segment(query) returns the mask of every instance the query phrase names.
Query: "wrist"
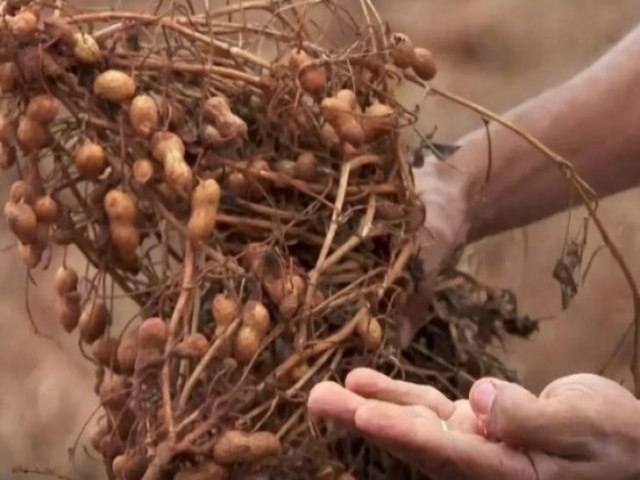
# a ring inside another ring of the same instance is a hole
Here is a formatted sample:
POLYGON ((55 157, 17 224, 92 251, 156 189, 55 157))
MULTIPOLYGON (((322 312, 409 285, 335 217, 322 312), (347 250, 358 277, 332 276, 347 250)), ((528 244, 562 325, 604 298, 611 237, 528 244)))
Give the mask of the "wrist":
POLYGON ((460 149, 450 158, 443 160, 438 160, 434 155, 426 159, 424 166, 415 172, 416 187, 420 196, 426 207, 426 221, 425 225, 427 232, 425 240, 428 244, 431 261, 434 265, 444 261, 460 244, 465 243, 470 221, 469 210, 473 181, 468 173, 460 166, 454 165, 459 159, 466 147, 462 144, 460 149))
MULTIPOLYGON (((428 211, 430 207, 443 210, 442 214, 458 219, 458 223, 462 225, 465 240, 475 241, 481 237, 477 234, 484 229, 484 225, 490 222, 490 211, 487 204, 483 202, 483 198, 490 165, 487 137, 485 129, 479 129, 464 136, 457 143, 459 147, 456 153, 447 159, 440 161, 431 157, 420 174, 422 178, 423 195, 428 211)), ((462 236, 459 231, 458 237, 462 236)))

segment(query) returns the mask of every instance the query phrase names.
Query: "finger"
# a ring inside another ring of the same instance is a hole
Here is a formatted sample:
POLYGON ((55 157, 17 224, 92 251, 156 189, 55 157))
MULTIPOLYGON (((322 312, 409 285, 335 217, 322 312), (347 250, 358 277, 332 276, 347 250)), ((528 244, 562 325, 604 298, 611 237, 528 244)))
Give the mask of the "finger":
POLYGON ((540 399, 525 389, 513 383, 491 380, 481 380, 474 385, 470 393, 470 404, 479 419, 481 426, 489 437, 502 441, 513 447, 532 449, 564 457, 571 457, 587 453, 592 440, 586 427, 592 422, 584 415, 588 412, 570 399, 559 401, 540 399))
POLYGON ((415 464, 431 476, 438 478, 456 479, 461 478, 486 479, 519 479, 526 480, 536 478, 530 460, 522 454, 510 449, 504 445, 490 442, 481 436, 442 430, 439 417, 428 410, 368 400, 355 414, 355 426, 357 431, 403 460, 415 464))
POLYGON ((635 403, 636 399, 632 393, 615 381, 593 374, 574 374, 556 380, 548 385, 540 394, 540 398, 546 398, 550 399, 555 397, 571 395, 577 395, 585 397, 592 396, 609 399, 617 402, 621 400, 625 400, 635 403))
POLYGON ((375 399, 402 405, 419 405, 432 409, 441 419, 448 419, 454 411, 454 403, 438 390, 430 386, 421 385, 392 379, 371 369, 359 368, 349 373, 345 382, 347 389, 366 398, 375 399))
POLYGON ((407 349, 411 344, 417 333, 421 329, 425 322, 423 319, 419 319, 413 316, 411 316, 403 319, 399 327, 398 335, 401 349, 407 349))
POLYGON ((427 313, 431 301, 437 275, 426 273, 419 286, 419 291, 409 296, 399 315, 398 322, 398 333, 401 350, 408 348, 418 332, 427 323, 427 313))
POLYGON ((355 428, 354 421, 356 410, 365 404, 366 400, 358 395, 332 382, 323 382, 314 386, 309 395, 307 403, 309 411, 313 414, 339 422, 346 427, 351 429, 355 428))

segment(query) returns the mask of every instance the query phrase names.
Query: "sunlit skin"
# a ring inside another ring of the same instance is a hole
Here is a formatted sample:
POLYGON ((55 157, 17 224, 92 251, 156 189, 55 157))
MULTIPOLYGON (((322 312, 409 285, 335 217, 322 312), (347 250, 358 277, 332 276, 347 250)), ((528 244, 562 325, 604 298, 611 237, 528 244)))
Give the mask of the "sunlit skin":
POLYGON ((640 479, 640 405, 629 391, 609 380, 593 375, 578 375, 566 377, 553 382, 537 397, 520 386, 495 379, 483 379, 475 384, 467 400, 451 401, 434 388, 393 380, 372 370, 361 369, 351 372, 344 387, 328 382, 318 384, 311 392, 308 404, 312 414, 332 419, 383 448, 400 459, 416 466, 436 479, 521 479, 525 480, 580 479, 640 479))

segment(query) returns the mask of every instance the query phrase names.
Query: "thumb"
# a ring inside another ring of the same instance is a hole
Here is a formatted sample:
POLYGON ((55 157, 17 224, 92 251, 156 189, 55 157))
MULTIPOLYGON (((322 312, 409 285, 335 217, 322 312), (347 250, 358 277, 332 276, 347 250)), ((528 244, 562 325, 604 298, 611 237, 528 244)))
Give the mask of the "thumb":
POLYGON ((487 437, 503 442, 511 447, 532 449, 552 454, 562 455, 571 450, 574 442, 566 435, 567 429, 571 429, 569 416, 558 407, 558 403, 544 399, 540 399, 527 390, 517 384, 493 379, 484 379, 474 383, 469 396, 470 405, 478 419, 480 432, 484 432, 487 437))
POLYGON ((427 323, 427 314, 432 298, 436 276, 434 273, 424 278, 417 291, 411 295, 403 306, 399 320, 399 333, 400 348, 405 349, 409 347, 418 331, 427 323))

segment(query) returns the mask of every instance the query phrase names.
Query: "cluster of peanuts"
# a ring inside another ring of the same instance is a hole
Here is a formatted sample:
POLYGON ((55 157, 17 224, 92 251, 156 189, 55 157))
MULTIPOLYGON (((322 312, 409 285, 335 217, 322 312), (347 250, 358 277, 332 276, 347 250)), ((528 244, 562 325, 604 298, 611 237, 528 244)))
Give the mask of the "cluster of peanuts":
MULTIPOLYGON (((111 466, 117 479, 130 480, 142 478, 150 460, 139 450, 123 451, 123 443, 136 423, 145 419, 137 418, 132 404, 141 393, 138 389, 155 385, 154 380, 141 383, 140 378, 149 378, 149 372, 157 371, 163 363, 168 336, 168 325, 160 318, 149 318, 119 339, 108 336, 109 315, 103 302, 93 301, 87 304, 80 317, 79 327, 81 340, 90 345, 93 359, 99 365, 96 389, 106 414, 91 436, 91 445, 111 462, 111 466)), ((247 432, 231 429, 221 432, 213 445, 209 460, 178 472, 174 478, 178 480, 222 480, 228 478, 228 468, 239 463, 254 463, 278 457, 284 451, 279 438, 270 431, 247 432)), ((237 297, 228 293, 219 293, 213 299, 211 309, 217 337, 223 335, 233 322, 240 318, 241 325, 234 336, 229 336, 227 345, 220 351, 219 356, 229 355, 241 365, 246 365, 255 359, 262 340, 269 331, 271 322, 268 310, 261 302, 251 300, 242 305, 237 297)), ((192 333, 187 335, 168 353, 176 358, 196 363, 204 357, 212 345, 202 333, 192 333)), ((77 295, 77 274, 69 267, 59 269, 56 275, 56 288, 61 300, 69 301, 77 295)), ((354 479, 348 473, 336 473, 330 466, 317 479, 332 478, 342 480, 354 479)), ((306 371, 307 365, 292 372, 290 381, 296 381, 306 371)), ((371 334, 364 322, 358 330, 370 339, 371 334)), ((158 406, 156 416, 163 419, 162 406, 158 406)), ((367 340, 379 342, 380 338, 367 340)))
MULTIPOLYGON (((145 418, 136 419, 134 403, 141 392, 137 390, 154 386, 153 382, 140 382, 140 378, 148 378, 164 361, 168 332, 167 322, 155 317, 144 320, 134 329, 118 339, 109 335, 111 316, 105 303, 95 298, 89 300, 81 310, 77 271, 70 267, 60 267, 55 275, 56 314, 64 329, 70 333, 77 328, 82 343, 90 346, 91 357, 97 366, 96 392, 106 413, 91 436, 91 445, 110 462, 116 479, 140 479, 148 464, 148 457, 139 450, 124 451, 124 444, 135 424, 145 418)), ((279 455, 282 449, 279 439, 272 433, 265 431, 249 433, 238 430, 227 430, 220 435, 211 451, 212 460, 182 471, 174 478, 183 480, 208 479, 226 479, 228 474, 226 467, 241 462, 255 462, 279 455)), ((226 329, 237 318, 242 318, 242 326, 226 350, 221 355, 230 354, 241 364, 246 365, 256 354, 261 340, 269 329, 270 322, 268 310, 260 302, 248 301, 243 308, 235 296, 220 292, 214 299, 211 308, 218 335, 226 329)), ((186 334, 168 353, 175 358, 196 363, 205 355, 212 345, 202 333, 186 334)), ((162 407, 158 407, 157 416, 162 419, 162 407)))
POLYGON ((27 181, 19 180, 12 184, 7 202, 4 207, 4 213, 9 227, 16 239, 19 255, 28 268, 34 268, 41 262, 43 254, 49 243, 51 224, 55 222, 59 213, 58 203, 49 195, 37 196, 27 181))
MULTIPOLYGON (((357 157, 379 157, 376 174, 400 176, 387 157, 390 144, 400 126, 399 109, 383 95, 372 95, 371 89, 332 80, 332 70, 326 61, 294 45, 259 80, 260 108, 294 105, 281 123, 284 132, 305 136, 310 141, 263 155, 255 148, 256 120, 223 91, 199 91, 183 102, 158 93, 153 82, 142 73, 111 62, 103 40, 59 16, 40 18, 38 8, 24 7, 2 15, 0 33, 7 30, 24 58, 4 54, 0 44, 0 94, 20 98, 6 116, 0 115, 0 169, 18 168, 22 178, 13 184, 3 211, 25 265, 31 270, 41 265, 47 248, 92 242, 98 259, 115 263, 113 271, 131 280, 149 265, 142 245, 150 235, 160 236, 154 204, 170 206, 187 248, 200 254, 220 240, 218 225, 228 219, 231 204, 246 203, 253 208, 300 216, 299 191, 317 193, 334 187, 343 164, 357 157), (121 136, 73 116, 69 92, 87 99, 108 126, 118 125, 121 136), (64 96, 54 87, 62 75, 60 66, 44 54, 45 44, 71 63, 75 81, 65 83, 64 96), (295 86, 305 98, 298 103, 277 95, 277 81, 295 86), (195 132, 185 132, 181 128, 189 115, 197 116, 195 132), (53 158, 54 168, 42 176, 44 157, 53 158), (61 125, 75 133, 61 141, 61 125), (271 202, 278 197, 284 207, 271 202)), ((158 308, 120 336, 114 335, 111 298, 99 295, 95 285, 84 285, 75 269, 64 263, 55 273, 55 315, 65 333, 76 333, 97 369, 96 391, 105 414, 91 437, 92 446, 103 456, 110 477, 120 480, 141 480, 150 465, 158 439, 165 437, 166 406, 161 400, 161 369, 169 364, 193 370, 214 353, 219 365, 227 360, 249 371, 277 326, 289 328, 295 319, 330 302, 329 294, 310 281, 310 260, 304 265, 264 242, 240 238, 238 251, 224 252, 244 270, 242 281, 255 282, 240 294, 220 282, 210 303, 212 329, 184 326, 172 340, 168 320, 158 308), (132 442, 142 430, 145 441, 132 442)), ((198 464, 176 469, 175 480, 213 480, 229 478, 233 465, 277 460, 286 447, 279 436, 264 428, 248 433, 235 424, 215 432, 213 442, 198 464)), ((379 77, 403 76, 410 68, 419 79, 429 81, 437 72, 430 51, 415 47, 406 35, 392 34, 387 57, 378 70, 368 65, 355 66, 358 83, 382 82, 379 77)), ((386 230, 382 249, 388 256, 390 239, 404 241, 424 222, 424 208, 389 190, 376 199, 376 221, 401 227, 386 230), (416 220, 407 214, 417 205, 416 220)), ((365 309, 358 315, 354 338, 366 355, 380 350, 386 335, 379 317, 365 309)), ((311 362, 302 358, 287 374, 288 385, 304 384, 313 375, 311 362)), ((351 480, 353 476, 329 466, 318 475, 317 480, 351 480)), ((359 188, 378 179, 367 171, 353 173, 359 188)), ((350 211, 362 211, 364 194, 350 205, 350 211)), ((310 249, 309 257, 315 260, 317 251, 310 249)), ((287 343, 295 336, 291 326, 287 343)))
MULTIPOLYGON (((209 179, 194 189, 194 172, 185 158, 186 147, 180 135, 162 129, 161 119, 169 114, 172 124, 178 123, 183 112, 154 93, 139 93, 135 80, 128 73, 115 69, 109 69, 95 76, 93 92, 96 97, 120 106, 128 112, 129 126, 137 137, 148 140, 150 158, 136 158, 131 167, 133 178, 142 186, 158 177, 158 161, 166 184, 172 191, 191 196, 192 216, 189 222, 190 237, 197 243, 206 240, 213 231, 216 211, 220 202, 220 179, 209 179)), ((389 135, 396 127, 396 114, 391 106, 376 101, 362 111, 354 90, 344 89, 321 100, 321 111, 325 121, 321 130, 321 138, 327 149, 342 147, 349 158, 362 153, 361 146, 389 135)), ((17 121, 11 122, 0 116, 0 166, 6 169, 15 164, 16 146, 26 155, 35 154, 53 142, 49 127, 60 114, 61 102, 48 92, 32 97, 23 114, 17 121)), ((112 241, 122 264, 134 272, 138 263, 135 252, 140 242, 136 220, 135 203, 129 192, 113 191, 104 197, 104 206, 109 218, 112 241)), ((247 124, 232 110, 226 97, 218 96, 204 100, 201 110, 202 119, 200 137, 203 145, 215 148, 247 140, 247 124)), ((44 236, 35 234, 36 229, 26 198, 13 196, 5 210, 21 243, 21 254, 31 269, 36 266, 42 253, 44 236)), ((253 199, 262 197, 269 186, 260 173, 273 169, 262 157, 240 161, 222 179, 223 187, 235 195, 253 199)), ((285 68, 290 70, 309 94, 320 95, 327 89, 327 69, 302 50, 292 49, 274 68, 285 68)), ((91 35, 66 24, 60 19, 49 19, 47 26, 59 35, 61 42, 69 47, 77 61, 85 65, 98 65, 103 58, 103 52, 91 35)), ((426 80, 432 79, 437 71, 429 50, 414 47, 407 35, 393 34, 391 40, 391 57, 398 68, 412 68, 418 76, 426 80)), ((106 148, 94 139, 87 139, 76 147, 72 157, 78 173, 89 181, 98 181, 111 166, 106 148)), ((273 168, 288 178, 309 181, 318 173, 318 162, 313 152, 302 152, 296 160, 282 159, 276 161, 273 168)), ((35 35, 38 24, 36 11, 25 9, 14 16, 6 16, 6 25, 16 38, 27 39, 35 35)), ((20 89, 20 74, 15 62, 1 62, 0 67, 0 90, 7 95, 20 89)), ((58 211, 55 201, 50 195, 38 199, 45 215, 40 222, 55 222, 58 211)), ((283 186, 282 180, 275 179, 276 186, 283 186)))
MULTIPOLYGON (((123 451, 123 443, 137 422, 134 403, 141 394, 139 388, 160 388, 157 383, 140 382, 140 378, 149 378, 149 372, 157 371, 165 360, 168 332, 167 322, 157 317, 148 318, 120 338, 110 336, 111 316, 106 304, 96 297, 89 298, 81 309, 81 296, 78 290, 79 275, 72 267, 62 266, 56 272, 54 282, 56 294, 56 315, 64 330, 70 333, 77 328, 83 344, 90 346, 91 357, 97 366, 96 391, 106 414, 91 436, 91 445, 110 462, 117 479, 131 480, 141 478, 148 464, 148 458, 139 450, 123 451)), ((254 361, 264 339, 272 327, 269 311, 264 304, 256 300, 248 300, 243 304, 235 294, 222 292, 215 295, 211 303, 212 322, 215 326, 215 338, 223 337, 235 320, 241 320, 239 329, 227 337, 225 347, 219 350, 218 356, 232 358, 243 367, 254 361)), ((226 430, 217 438, 211 453, 212 459, 193 467, 180 471, 174 478, 181 480, 212 479, 228 479, 228 467, 234 464, 256 462, 279 456, 283 450, 280 441, 272 432, 260 431, 249 433, 239 430, 226 430)), ((279 307, 281 313, 290 319, 300 306, 306 290, 305 280, 298 274, 288 274, 282 280, 265 269, 266 260, 270 252, 260 245, 249 245, 246 257, 246 267, 263 278, 263 287, 270 300, 279 307)), ((187 334, 168 352, 172 357, 198 364, 212 346, 212 342, 201 332, 187 334)), ((364 316, 358 324, 357 330, 367 349, 376 350, 382 341, 382 329, 376 319, 364 316)), ((290 382, 297 382, 310 368, 306 363, 302 363, 290 372, 290 382)), ((339 474, 328 470, 320 478, 352 479, 348 473, 339 474)), ((324 299, 319 291, 313 303, 321 303, 324 299)), ((157 418, 163 418, 162 405, 157 408, 157 418)))

